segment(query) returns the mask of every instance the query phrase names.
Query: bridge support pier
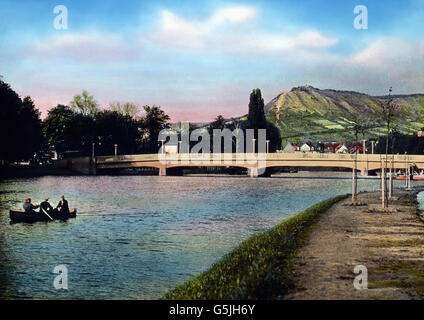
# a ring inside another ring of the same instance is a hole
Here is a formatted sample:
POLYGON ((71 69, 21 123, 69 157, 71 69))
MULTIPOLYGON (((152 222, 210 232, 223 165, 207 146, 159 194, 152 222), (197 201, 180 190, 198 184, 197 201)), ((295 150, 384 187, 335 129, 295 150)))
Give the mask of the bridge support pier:
POLYGON ((252 167, 254 168, 248 168, 248 175, 252 178, 257 178, 258 176, 258 168, 256 167, 252 167))
POLYGON ((160 167, 159 170, 159 176, 164 176, 168 175, 166 173, 166 167, 160 167))

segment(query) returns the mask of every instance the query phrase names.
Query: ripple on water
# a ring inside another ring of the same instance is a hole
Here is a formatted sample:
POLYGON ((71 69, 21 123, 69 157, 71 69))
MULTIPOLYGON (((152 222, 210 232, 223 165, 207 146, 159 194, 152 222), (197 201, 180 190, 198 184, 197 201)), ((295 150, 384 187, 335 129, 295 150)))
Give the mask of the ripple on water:
MULTIPOLYGON (((206 269, 246 238, 255 233, 265 231, 284 218, 317 202, 350 191, 349 174, 329 174, 330 179, 309 179, 315 174, 304 174, 308 179, 290 178, 252 179, 241 177, 170 177, 114 176, 44 177, 25 179, 11 179, 0 182, 0 281, 5 288, 1 294, 4 298, 71 299, 145 299, 158 298, 173 286, 206 269), (36 203, 47 195, 55 206, 61 194, 66 194, 71 206, 78 208, 79 216, 66 222, 9 225, 8 210, 12 207, 20 207, 22 199, 29 194, 36 203), (54 267, 60 264, 67 265, 69 272, 69 291, 59 292, 53 288, 54 267)), ((359 190, 377 190, 379 186, 378 180, 359 180, 359 190)))

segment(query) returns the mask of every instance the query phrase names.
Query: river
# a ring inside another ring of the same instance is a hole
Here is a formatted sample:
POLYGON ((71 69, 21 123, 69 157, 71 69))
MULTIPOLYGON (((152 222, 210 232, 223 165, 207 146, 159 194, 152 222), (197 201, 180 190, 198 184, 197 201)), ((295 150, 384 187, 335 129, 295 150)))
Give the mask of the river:
MULTIPOLYGON (((183 282, 193 275, 208 268, 250 235, 267 230, 281 220, 322 200, 344 193, 350 193, 351 184, 350 175, 346 173, 312 173, 288 174, 279 177, 254 179, 246 177, 222 176, 186 176, 182 177, 132 176, 105 176, 45 177, 4 180, 0 182, 0 297, 4 299, 157 299, 175 285, 183 282), (29 196, 37 203, 47 196, 55 207, 62 193, 67 197, 71 208, 76 207, 79 214, 77 218, 62 222, 42 222, 31 224, 10 224, 8 212, 12 208, 20 208, 25 197, 29 196), (52 272, 56 265, 66 265, 68 272, 68 290, 56 290, 52 283, 56 275, 52 272)), ((359 179, 359 190, 379 190, 379 179, 359 179)))

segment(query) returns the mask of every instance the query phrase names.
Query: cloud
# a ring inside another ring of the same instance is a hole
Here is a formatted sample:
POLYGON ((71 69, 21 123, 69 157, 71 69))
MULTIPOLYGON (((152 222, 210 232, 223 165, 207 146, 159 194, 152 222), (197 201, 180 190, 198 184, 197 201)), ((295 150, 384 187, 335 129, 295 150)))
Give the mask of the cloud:
POLYGON ((66 33, 62 32, 47 38, 31 47, 30 52, 31 56, 40 60, 53 59, 51 58, 66 59, 71 58, 80 61, 86 61, 90 62, 110 60, 123 60, 134 57, 135 50, 131 50, 130 46, 117 34, 100 32, 92 32, 88 31, 83 33, 66 33))
POLYGON ((240 6, 235 6, 216 10, 210 17, 202 21, 188 20, 178 16, 172 12, 167 10, 162 11, 160 20, 161 24, 159 30, 154 33, 152 40, 157 41, 164 46, 182 49, 193 49, 200 50, 204 52, 222 52, 238 54, 246 53, 248 56, 252 51, 269 52, 285 52, 290 51, 295 52, 304 48, 313 49, 330 47, 334 45, 338 42, 338 38, 328 37, 315 30, 300 30, 284 35, 257 30, 252 30, 251 25, 248 23, 255 19, 257 15, 257 11, 254 7, 240 6))
POLYGON ((424 40, 418 39, 406 39, 395 37, 383 37, 374 40, 359 52, 348 55, 321 53, 310 56, 294 56, 289 59, 291 71, 296 73, 299 78, 307 79, 308 83, 322 87, 323 86, 339 89, 349 89, 356 90, 371 94, 384 94, 391 85, 399 93, 421 92, 424 85, 424 44, 424 40))

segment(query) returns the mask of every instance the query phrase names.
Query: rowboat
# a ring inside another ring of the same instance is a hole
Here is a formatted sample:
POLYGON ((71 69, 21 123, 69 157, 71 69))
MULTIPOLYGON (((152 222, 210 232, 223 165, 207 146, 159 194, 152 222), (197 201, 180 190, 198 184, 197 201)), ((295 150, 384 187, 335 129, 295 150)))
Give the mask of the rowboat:
MULTIPOLYGON (((10 210, 10 216, 11 222, 26 222, 30 223, 40 221, 51 221, 45 214, 36 212, 28 213, 27 213, 23 210, 10 210)), ((53 220, 66 220, 70 218, 76 218, 77 211, 78 210, 74 209, 67 214, 59 213, 58 211, 54 210, 55 211, 49 213, 53 220)))

